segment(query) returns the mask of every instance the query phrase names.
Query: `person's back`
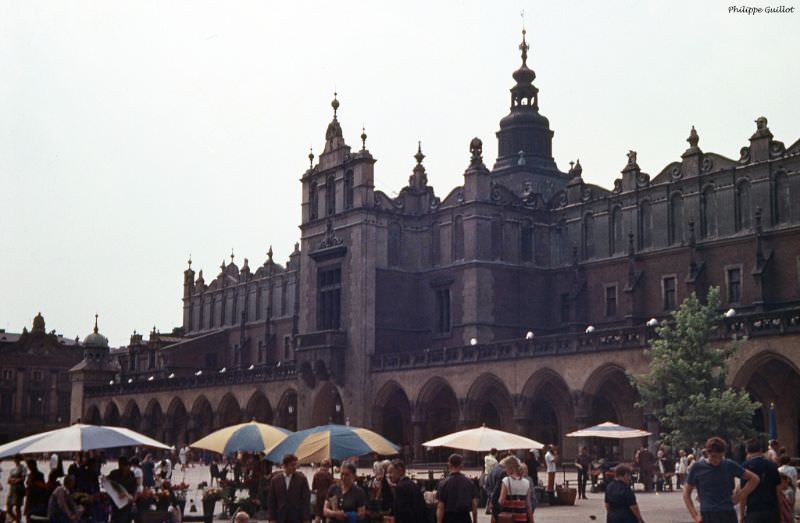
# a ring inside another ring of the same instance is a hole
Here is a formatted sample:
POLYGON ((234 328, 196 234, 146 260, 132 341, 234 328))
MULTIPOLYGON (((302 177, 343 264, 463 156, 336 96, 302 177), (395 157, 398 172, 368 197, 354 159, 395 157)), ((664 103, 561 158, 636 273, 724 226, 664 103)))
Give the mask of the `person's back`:
POLYGON ((746 522, 768 522, 773 521, 777 522, 780 517, 777 488, 780 482, 777 464, 763 456, 764 446, 757 437, 747 443, 747 449, 748 459, 743 463, 743 467, 756 475, 759 479, 758 484, 742 506, 746 507, 746 522))
POLYGON ((478 494, 477 489, 473 482, 460 473, 463 460, 460 454, 452 454, 448 460, 448 468, 450 475, 439 483, 437 491, 437 523, 469 523, 471 512, 473 521, 477 522, 477 500, 478 494))

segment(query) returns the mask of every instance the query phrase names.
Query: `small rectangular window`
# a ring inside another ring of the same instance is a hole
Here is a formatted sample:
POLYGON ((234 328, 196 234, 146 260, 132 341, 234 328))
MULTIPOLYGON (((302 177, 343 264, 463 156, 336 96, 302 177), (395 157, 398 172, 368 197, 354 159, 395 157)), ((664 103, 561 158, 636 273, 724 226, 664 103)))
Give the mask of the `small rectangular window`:
POLYGON ((741 303, 741 287, 742 283, 741 276, 741 268, 731 268, 727 270, 728 298, 729 303, 741 303))
POLYGON ((285 336, 284 339, 284 359, 287 360, 293 359, 291 357, 291 337, 289 336, 285 336))
POLYGON ((34 370, 32 373, 32 377, 33 381, 37 381, 38 382, 43 380, 43 375, 42 371, 38 370, 34 370))
POLYGON ((662 281, 662 286, 663 308, 666 311, 671 311, 676 309, 676 277, 672 276, 664 277, 662 281))
POLYGON ((13 369, 3 369, 2 372, 2 379, 5 380, 13 380, 14 378, 14 373, 13 369))
POLYGON ((562 323, 568 323, 570 320, 570 297, 568 293, 560 294, 560 319, 562 323))
POLYGON ((320 269, 318 273, 318 330, 338 330, 340 327, 341 283, 341 267, 337 267, 320 269))
POLYGON ((617 313, 617 285, 609 285, 605 287, 605 316, 610 318, 616 317, 617 313))
POLYGON ((435 332, 438 334, 448 334, 451 330, 450 292, 449 288, 442 288, 435 291, 436 308, 435 321, 435 332))

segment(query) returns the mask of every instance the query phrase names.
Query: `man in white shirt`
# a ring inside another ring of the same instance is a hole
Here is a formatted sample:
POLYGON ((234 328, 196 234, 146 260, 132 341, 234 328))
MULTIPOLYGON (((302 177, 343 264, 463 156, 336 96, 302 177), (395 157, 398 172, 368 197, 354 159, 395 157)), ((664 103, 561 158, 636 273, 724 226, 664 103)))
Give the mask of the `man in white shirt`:
POLYGON ((558 452, 556 446, 551 444, 547 448, 547 452, 545 455, 547 478, 547 486, 546 490, 551 504, 555 501, 555 477, 557 469, 558 457, 558 452))

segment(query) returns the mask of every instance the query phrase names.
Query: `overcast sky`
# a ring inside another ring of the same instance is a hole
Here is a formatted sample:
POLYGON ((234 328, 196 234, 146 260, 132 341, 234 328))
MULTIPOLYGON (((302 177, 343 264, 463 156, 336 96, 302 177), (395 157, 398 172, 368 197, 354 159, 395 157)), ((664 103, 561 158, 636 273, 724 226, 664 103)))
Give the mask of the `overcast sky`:
POLYGON ((691 124, 698 128, 701 149, 736 158, 755 128, 754 118, 767 115, 774 136, 788 145, 800 138, 799 14, 732 14, 724 1, 455 2, 145 1, 1 1, 0 13, 0 328, 17 333, 41 310, 50 328, 69 337, 90 333, 95 313, 100 313, 100 330, 116 345, 126 344, 131 331, 168 330, 181 323, 182 271, 191 252, 194 267, 213 277, 234 248, 237 263, 262 264, 269 245, 283 264, 299 237, 300 177, 308 165, 308 148, 322 149, 333 91, 339 90, 340 118, 347 142, 357 147, 363 123, 376 164, 376 187, 391 195, 407 184, 418 139, 422 141, 429 181, 441 197, 463 181, 472 136, 482 137, 487 165, 495 161, 497 123, 508 111, 512 71, 519 66, 520 10, 525 9, 531 66, 536 72, 541 112, 552 122, 555 161, 562 170, 580 157, 585 180, 610 188, 633 148, 643 170, 654 175, 683 152, 691 124))

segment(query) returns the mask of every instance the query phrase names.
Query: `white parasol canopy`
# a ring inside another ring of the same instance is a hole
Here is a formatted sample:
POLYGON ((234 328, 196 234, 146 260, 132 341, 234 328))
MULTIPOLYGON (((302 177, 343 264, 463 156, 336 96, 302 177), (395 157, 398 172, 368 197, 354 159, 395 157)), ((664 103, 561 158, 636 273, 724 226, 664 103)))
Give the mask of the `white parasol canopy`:
POLYGON ((567 437, 595 437, 613 439, 626 439, 644 437, 652 434, 648 431, 626 427, 610 422, 606 422, 597 425, 566 434, 567 437))
POLYGON ((424 447, 446 447, 472 451, 487 452, 493 449, 502 450, 525 449, 542 449, 544 445, 535 440, 511 433, 489 428, 485 426, 461 431, 446 435, 423 443, 424 447))
POLYGON ((0 446, 0 459, 20 454, 53 453, 79 452, 96 449, 133 446, 144 446, 165 449, 171 448, 151 438, 126 428, 119 427, 99 426, 80 424, 75 424, 70 426, 25 437, 0 446))

